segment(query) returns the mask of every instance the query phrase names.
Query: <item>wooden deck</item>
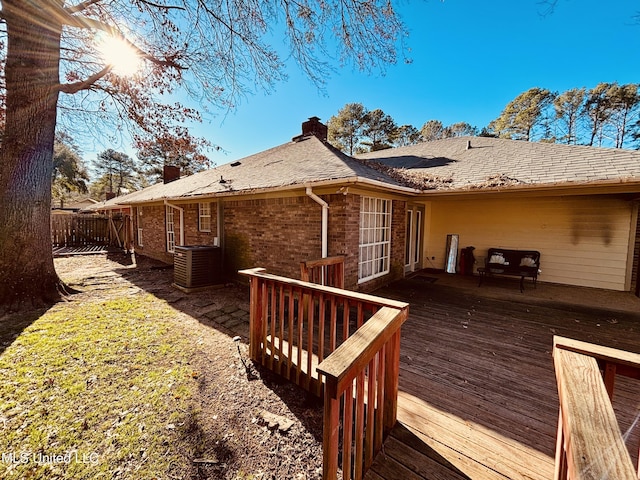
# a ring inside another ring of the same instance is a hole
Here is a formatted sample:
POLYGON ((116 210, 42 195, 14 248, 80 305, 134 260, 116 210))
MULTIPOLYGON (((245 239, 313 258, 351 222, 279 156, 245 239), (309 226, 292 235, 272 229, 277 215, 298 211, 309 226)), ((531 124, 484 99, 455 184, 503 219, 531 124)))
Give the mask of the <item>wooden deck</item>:
MULTIPOLYGON (((640 353, 640 312, 623 313, 532 299, 508 281, 488 287, 460 289, 416 278, 397 283, 376 293, 382 296, 410 302, 410 315, 402 330, 398 423, 365 478, 372 480, 389 479, 552 479, 558 412, 558 401, 552 356, 553 336, 559 335, 640 353), (504 289, 507 298, 500 299, 500 289, 504 289)), ((640 414, 640 383, 617 377, 614 405, 622 431, 628 430, 640 414)), ((640 424, 631 430, 627 443, 633 460, 637 464, 640 424)), ((473 279, 467 279, 467 287, 474 283, 473 279)), ((538 292, 546 287, 541 283, 538 292)))

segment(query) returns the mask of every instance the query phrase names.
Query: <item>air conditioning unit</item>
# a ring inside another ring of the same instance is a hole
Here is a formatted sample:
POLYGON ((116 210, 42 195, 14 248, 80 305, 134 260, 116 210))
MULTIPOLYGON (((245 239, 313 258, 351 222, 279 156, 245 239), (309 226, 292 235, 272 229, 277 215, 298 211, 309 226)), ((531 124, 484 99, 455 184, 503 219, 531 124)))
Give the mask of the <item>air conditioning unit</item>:
POLYGON ((194 245, 190 246, 175 246, 174 255, 174 285, 189 289, 209 286, 221 283, 222 279, 221 262, 221 250, 219 247, 203 245, 194 245))

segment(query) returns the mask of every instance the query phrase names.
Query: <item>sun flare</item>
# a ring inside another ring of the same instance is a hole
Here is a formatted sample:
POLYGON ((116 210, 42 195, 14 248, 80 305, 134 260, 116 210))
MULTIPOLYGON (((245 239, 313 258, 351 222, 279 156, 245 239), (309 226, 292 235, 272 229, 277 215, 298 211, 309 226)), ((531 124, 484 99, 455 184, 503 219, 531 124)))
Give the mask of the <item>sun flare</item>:
POLYGON ((121 39, 116 37, 109 36, 101 39, 98 47, 102 57, 107 64, 112 66, 114 73, 123 76, 127 76, 135 74, 139 69, 141 65, 141 60, 135 49, 131 47, 128 43, 121 39))

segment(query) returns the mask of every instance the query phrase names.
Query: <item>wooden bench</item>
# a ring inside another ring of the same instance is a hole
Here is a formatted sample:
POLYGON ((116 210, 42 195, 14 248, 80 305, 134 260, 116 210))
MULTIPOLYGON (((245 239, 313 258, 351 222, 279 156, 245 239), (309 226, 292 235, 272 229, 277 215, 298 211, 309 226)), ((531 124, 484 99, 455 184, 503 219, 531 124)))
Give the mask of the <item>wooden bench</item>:
POLYGON ((499 275, 520 276, 520 291, 524 292, 524 281, 525 277, 530 277, 533 281, 534 287, 536 287, 538 274, 540 266, 540 252, 531 250, 517 250, 497 248, 489 248, 486 259, 485 266, 478 268, 479 278, 479 286, 481 285, 485 277, 491 275, 499 275))

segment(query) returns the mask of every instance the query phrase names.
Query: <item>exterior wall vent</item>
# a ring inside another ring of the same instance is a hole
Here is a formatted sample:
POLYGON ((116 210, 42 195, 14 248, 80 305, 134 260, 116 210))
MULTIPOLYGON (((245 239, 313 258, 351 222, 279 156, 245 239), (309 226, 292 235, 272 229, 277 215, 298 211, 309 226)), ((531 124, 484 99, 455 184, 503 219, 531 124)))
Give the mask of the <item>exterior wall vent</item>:
POLYGON ((203 245, 187 246, 180 246, 176 245, 174 256, 174 282, 175 286, 189 289, 209 286, 221 283, 222 279, 221 264, 221 251, 219 247, 203 245))

